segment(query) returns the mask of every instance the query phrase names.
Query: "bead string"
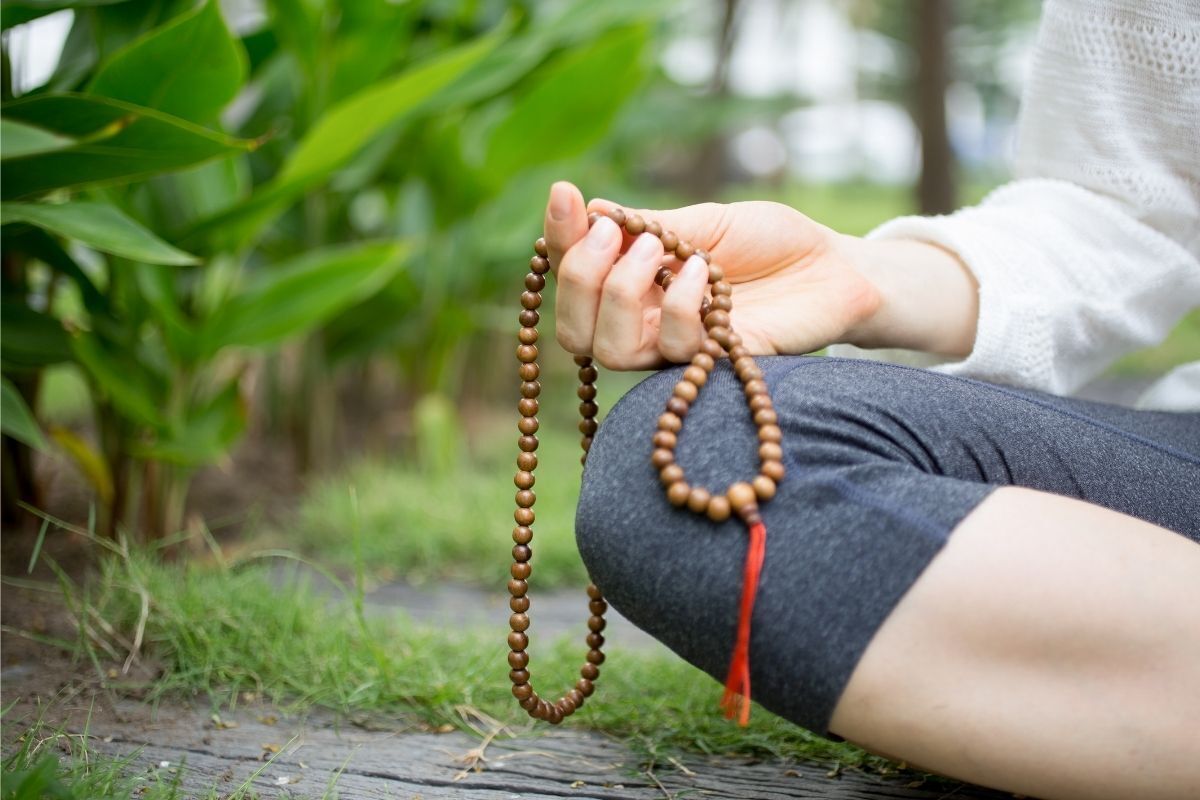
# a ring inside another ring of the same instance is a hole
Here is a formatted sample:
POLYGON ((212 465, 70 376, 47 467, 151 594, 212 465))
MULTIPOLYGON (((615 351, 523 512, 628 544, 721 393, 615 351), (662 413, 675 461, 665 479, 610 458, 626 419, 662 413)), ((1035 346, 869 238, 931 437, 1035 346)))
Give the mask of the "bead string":
MULTIPOLYGON (((749 648, 750 618, 765 551, 765 529, 758 505, 771 499, 784 475, 782 433, 763 374, 731 326, 732 287, 708 254, 656 223, 615 207, 606 215, 633 237, 646 232, 659 238, 666 252, 683 263, 696 254, 707 263, 710 298, 705 298, 699 311, 708 335, 675 386, 653 436, 652 465, 657 469, 669 502, 720 523, 735 514, 747 525, 750 535, 734 652, 722 704, 728 717, 736 716, 745 725, 749 715, 749 648), (682 467, 676 462, 675 449, 685 416, 713 370, 717 360, 727 354, 742 385, 757 431, 760 470, 750 482, 734 482, 724 494, 688 484, 682 467)), ((557 724, 576 711, 593 694, 603 656, 606 602, 596 584, 588 584, 589 611, 586 660, 574 687, 554 703, 539 696, 530 683, 528 644, 529 613, 528 580, 531 574, 533 513, 539 403, 538 324, 546 273, 550 270, 546 241, 540 237, 535 243, 521 303, 518 355, 521 389, 517 471, 514 481, 517 488, 513 556, 508 585, 511 609, 508 659, 513 695, 530 716, 557 724)), ((586 459, 598 426, 595 382, 598 374, 590 356, 577 356, 582 464, 586 459)), ((668 267, 661 267, 654 281, 666 291, 676 276, 668 267)), ((590 227, 601 217, 593 212, 588 219, 590 227)))

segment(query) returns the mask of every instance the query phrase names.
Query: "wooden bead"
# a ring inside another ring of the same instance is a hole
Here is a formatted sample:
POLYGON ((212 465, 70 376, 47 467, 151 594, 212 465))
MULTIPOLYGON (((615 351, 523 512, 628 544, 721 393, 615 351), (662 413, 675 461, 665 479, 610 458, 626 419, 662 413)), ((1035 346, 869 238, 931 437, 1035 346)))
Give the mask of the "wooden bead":
POLYGON ((778 424, 778 417, 774 409, 768 408, 755 412, 753 418, 755 424, 759 426, 774 425, 778 424))
POLYGON ((582 678, 588 681, 595 681, 599 675, 599 671, 595 664, 589 662, 583 665, 580 670, 580 674, 582 678))
POLYGON ((532 472, 524 471, 519 471, 514 478, 514 484, 521 489, 529 489, 535 484, 535 477, 532 472))
POLYGON ((576 365, 582 367, 590 366, 593 362, 591 356, 585 355, 577 354, 573 356, 573 360, 576 365))
POLYGON ((732 308, 732 299, 727 295, 717 295, 711 299, 710 304, 711 309, 729 312, 732 308))
POLYGON ((700 257, 708 265, 711 261, 711 257, 707 250, 700 248, 696 248, 694 255, 700 257))
POLYGON ((538 355, 538 349, 536 345, 530 344, 523 344, 518 346, 516 353, 520 362, 531 362, 536 360, 538 355))
POLYGON ((762 379, 753 379, 745 382, 744 387, 745 394, 749 397, 767 393, 767 384, 762 379))
POLYGON ((586 657, 588 662, 597 666, 604 663, 606 656, 601 650, 593 649, 588 652, 586 657))
POLYGON ((675 456, 673 451, 665 448, 657 448, 652 453, 651 458, 651 462, 654 467, 659 470, 671 464, 675 463, 675 456))
POLYGON ((785 475, 785 469, 782 461, 773 460, 763 461, 760 467, 760 473, 778 483, 782 481, 785 475))
POLYGON ((706 383, 709 374, 703 369, 697 366, 693 365, 686 368, 683 373, 683 380, 695 386, 700 387, 706 383))
POLYGON ((695 513, 702 514, 706 513, 708 507, 711 500, 711 493, 702 487, 693 487, 690 492, 687 501, 688 508, 695 513))
POLYGON ((516 669, 523 669, 529 664, 529 658, 528 654, 522 651, 510 651, 508 655, 508 662, 511 668, 516 669))
POLYGON ((588 618, 588 626, 591 631, 598 632, 604 630, 606 623, 605 619, 602 616, 594 615, 588 618))
POLYGON ((721 345, 713 339, 710 334, 710 337, 705 339, 700 347, 703 354, 707 355, 714 360, 724 357, 725 352, 721 345))
POLYGON ((538 340, 538 332, 536 328, 524 327, 518 331, 518 340, 524 345, 532 345, 538 340))
POLYGON ((727 350, 734 352, 743 342, 742 337, 734 331, 731 330, 728 338, 728 342, 726 345, 727 350))
POLYGON ((596 420, 586 418, 581 420, 578 426, 579 431, 585 436, 589 437, 593 437, 598 430, 598 424, 596 420))
POLYGON ((533 435, 524 435, 518 438, 518 444, 520 449, 527 452, 531 452, 537 449, 538 443, 537 437, 533 435))
POLYGON ((585 698, 581 690, 577 688, 572 688, 566 695, 577 708, 583 706, 585 698))
POLYGON ((514 631, 509 634, 507 639, 510 649, 517 651, 524 651, 528 645, 528 636, 522 632, 514 631))
POLYGON ((644 232, 646 224, 644 219, 636 213, 627 215, 624 226, 626 231, 631 235, 636 236, 644 232))
POLYGON ((581 382, 587 384, 594 383, 598 377, 598 370, 593 366, 589 365, 581 368, 578 372, 578 377, 581 382))
POLYGON ((683 468, 676 463, 672 463, 660 469, 660 479, 664 486, 669 486, 683 481, 684 475, 683 468))
POLYGON ((670 450, 674 449, 677 443, 677 436, 673 432, 660 430, 655 432, 652 442, 656 448, 664 448, 670 450))
POLYGON ((528 291, 524 291, 521 296, 521 303, 523 307, 529 310, 536 310, 540 305, 542 301, 540 293, 528 291))
POLYGON ((741 344, 731 347, 729 354, 731 361, 735 363, 743 359, 750 357, 750 351, 741 344))
POLYGON ((592 600, 603 599, 603 595, 599 587, 594 584, 589 584, 586 589, 587 596, 592 600))
POLYGON ((728 328, 730 324, 730 316, 728 312, 717 310, 713 310, 708 313, 704 320, 704 325, 711 330, 714 328, 728 328))
POLYGON ((668 400, 666 404, 666 410, 671 413, 681 418, 686 416, 690 407, 688 402, 680 397, 673 395, 668 400))
POLYGON ((540 374, 540 367, 536 362, 520 363, 518 370, 519 377, 524 381, 532 381, 537 379, 540 374))
POLYGON ((713 327, 708 330, 709 336, 724 349, 729 349, 732 333, 728 328, 722 327, 713 327))
POLYGON ((526 562, 516 562, 510 565, 510 574, 514 579, 521 580, 527 580, 531 574, 531 565, 526 562))
POLYGON ((594 600, 590 600, 588 606, 591 613, 595 615, 603 615, 607 610, 608 605, 606 601, 602 599, 598 599, 594 600))
POLYGON ((669 253, 675 251, 679 243, 679 239, 675 233, 670 231, 665 231, 660 238, 665 252, 669 253))
POLYGON ((682 426, 682 420, 678 415, 668 412, 659 416, 657 424, 658 429, 670 431, 675 433, 679 432, 682 426))
POLYGON ((605 638, 602 633, 594 632, 589 632, 587 635, 585 640, 589 647, 597 649, 601 648, 605 642, 605 638))
POLYGON ((599 413, 599 406, 594 402, 586 399, 584 402, 580 403, 579 408, 580 416, 589 418, 594 417, 599 413))
POLYGON ((538 461, 535 453, 522 451, 518 454, 517 465, 519 469, 527 471, 532 471, 537 468, 538 461))
POLYGON ((527 544, 531 541, 533 534, 532 529, 527 526, 518 526, 514 528, 512 538, 518 544, 527 544))
POLYGON ((540 314, 536 310, 528 309, 524 309, 519 316, 519 321, 522 326, 529 327, 534 327, 540 322, 540 314))
POLYGON ((518 508, 514 513, 514 519, 518 525, 531 526, 535 520, 535 515, 531 508, 518 508))
POLYGON ((676 257, 681 261, 685 261, 695 253, 695 248, 691 243, 682 241, 677 244, 675 251, 676 257))
POLYGON ((586 383, 581 385, 576 389, 577 397, 584 401, 592 401, 597 395, 597 390, 594 384, 586 383))
POLYGON ((576 683, 576 687, 581 694, 585 697, 590 697, 594 691, 594 686, 592 682, 595 679, 581 678, 576 683))
POLYGON ((759 500, 764 502, 774 497, 776 493, 776 485, 774 481, 764 475, 760 474, 753 479, 751 483, 759 500))
POLYGON ((691 487, 683 480, 670 484, 667 490, 667 499, 673 506, 682 507, 687 501, 690 495, 691 487))
MULTIPOLYGON (((507 584, 510 595, 517 597, 522 597, 526 595, 528 587, 527 581, 524 579, 511 579, 507 584)), ((524 649, 522 648, 513 648, 516 649, 524 649)))
POLYGON ((697 384, 691 382, 686 380, 682 380, 674 386, 673 392, 675 396, 690 404, 695 401, 698 396, 699 390, 697 384))
POLYGON ((669 273, 659 282, 664 291, 668 289, 674 281, 676 276, 675 273, 669 273))
POLYGON ((598 212, 590 212, 587 218, 589 227, 594 226, 596 222, 598 222, 602 215, 598 212))
POLYGON ((609 218, 619 226, 624 226, 626 219, 626 215, 623 209, 619 208, 614 208, 608 211, 609 218))
POLYGON ((523 508, 531 507, 534 503, 536 498, 534 492, 529 489, 522 489, 517 492, 515 497, 517 505, 523 508))
POLYGON ((777 425, 770 424, 759 426, 758 437, 761 442, 769 442, 780 443, 782 440, 782 431, 777 425))
POLYGON ((532 693, 529 697, 520 700, 519 703, 520 707, 529 712, 536 708, 539 702, 539 699, 536 695, 536 693, 532 693))
POLYGON ((543 257, 548 257, 548 246, 544 237, 539 237, 534 244, 534 249, 536 254, 543 257))
POLYGON ((770 442, 760 444, 759 450, 759 454, 761 461, 783 461, 783 451, 780 444, 770 442))
POLYGON ((535 416, 539 409, 539 404, 536 398, 522 398, 518 403, 518 411, 523 416, 535 416))
POLYGON ((525 700, 531 697, 533 690, 531 686, 527 683, 523 684, 519 684, 512 687, 512 694, 520 700, 525 700))
POLYGON ((752 414, 761 410, 773 408, 773 404, 768 394, 759 394, 750 398, 748 404, 752 414))
POLYGON ((539 423, 536 417, 522 417, 518 422, 518 428, 522 434, 530 435, 534 434, 538 431, 539 423))
POLYGON ((748 506, 756 505, 756 492, 749 482, 738 482, 731 485, 728 489, 726 493, 732 509, 739 510, 748 506))
POLYGON ((524 631, 528 629, 530 621, 528 615, 521 613, 517 613, 510 616, 510 627, 515 631, 524 631))
POLYGON ((658 221, 651 220, 646 222, 645 227, 645 232, 657 237, 661 237, 663 232, 661 225, 658 221))
POLYGON ((510 679, 513 683, 518 685, 523 684, 527 684, 530 676, 528 670, 522 669, 514 669, 510 671, 510 679))
POLYGON ((538 292, 542 291, 546 284, 544 276, 537 273, 529 273, 525 279, 525 286, 529 291, 538 292))
POLYGON ((563 718, 563 712, 558 706, 551 704, 547 716, 545 717, 546 721, 553 725, 560 724, 563 718))
POLYGON ((729 500, 725 495, 715 495, 710 498, 707 509, 707 513, 710 519, 715 522, 721 522, 729 518, 731 511, 729 500))
POLYGON ((692 357, 691 364, 698 367, 707 373, 712 371, 715 366, 714 357, 705 352, 698 352, 692 357))
POLYGON ((536 398, 540 395, 541 386, 540 382, 536 380, 531 381, 525 381, 521 384, 520 391, 521 395, 526 398, 536 398))
POLYGON ((527 612, 530 606, 529 598, 527 597, 511 597, 509 602, 510 608, 513 612, 518 612, 522 613, 527 612))
POLYGON ((709 283, 715 283, 724 279, 724 272, 722 268, 716 264, 710 263, 708 271, 708 279, 709 283))
POLYGON ((731 296, 732 292, 732 286, 727 282, 722 280, 714 283, 711 286, 711 291, 714 297, 720 295, 731 296))
POLYGON ((530 259, 530 268, 533 273, 540 276, 549 271, 550 267, 549 261, 545 256, 535 255, 530 259))

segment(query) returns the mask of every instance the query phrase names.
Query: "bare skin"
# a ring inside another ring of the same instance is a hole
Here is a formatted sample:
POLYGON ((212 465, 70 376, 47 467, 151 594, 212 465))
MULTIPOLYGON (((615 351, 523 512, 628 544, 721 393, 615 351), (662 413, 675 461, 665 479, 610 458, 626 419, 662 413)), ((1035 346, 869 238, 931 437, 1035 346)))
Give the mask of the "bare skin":
MULTIPOLYGON (((834 711, 832 731, 868 749, 965 780, 1044 798, 1200 798, 1200 547, 1175 533, 1098 506, 1020 487, 997 490, 965 519, 873 639, 834 711)), ((734 286, 733 324, 755 355, 804 353, 841 341, 869 347, 902 347, 956 356, 971 352, 978 315, 977 284, 955 255, 921 242, 871 242, 839 234, 780 204, 755 202, 643 212, 714 256, 734 286)), ((614 369, 643 369, 688 360, 699 347, 703 330, 697 317, 707 278, 701 261, 664 259, 661 243, 646 233, 634 241, 605 219, 589 230, 585 214, 613 206, 599 199, 587 205, 574 185, 559 183, 552 188, 545 221, 552 266, 558 279, 556 332, 561 345, 614 369), (653 284, 653 274, 663 262, 680 273, 667 293, 653 284)))

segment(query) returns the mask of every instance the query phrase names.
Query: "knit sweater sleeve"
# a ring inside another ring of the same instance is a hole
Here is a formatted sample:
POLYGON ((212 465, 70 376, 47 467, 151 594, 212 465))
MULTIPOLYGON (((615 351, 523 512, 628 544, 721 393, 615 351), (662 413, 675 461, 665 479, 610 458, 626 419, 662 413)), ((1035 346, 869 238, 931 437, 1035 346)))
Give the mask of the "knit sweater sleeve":
POLYGON ((906 217, 889 221, 869 235, 875 239, 913 239, 935 243, 957 254, 979 283, 979 315, 974 349, 963 361, 935 366, 935 370, 1064 394, 1075 391, 1122 354, 1160 342, 1189 309, 1200 305, 1200 36, 1200 18, 1183 1, 1147 4, 1127 0, 1049 0, 1045 6, 1018 126, 1017 179, 993 192, 980 204, 943 217, 906 217))

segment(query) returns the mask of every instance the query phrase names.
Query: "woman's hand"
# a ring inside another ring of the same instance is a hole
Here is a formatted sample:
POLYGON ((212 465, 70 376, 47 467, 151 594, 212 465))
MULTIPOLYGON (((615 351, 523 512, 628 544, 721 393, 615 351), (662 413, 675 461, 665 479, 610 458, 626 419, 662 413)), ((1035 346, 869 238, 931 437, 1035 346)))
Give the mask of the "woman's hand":
MULTIPOLYGON (((957 273, 958 282, 975 293, 967 272, 953 255, 930 245, 913 242, 874 242, 843 236, 783 204, 757 201, 723 205, 710 203, 663 211, 629 209, 710 253, 734 288, 732 324, 752 354, 801 354, 843 341, 870 346, 916 346, 929 302, 889 302, 885 289, 894 289, 896 268, 910 271, 923 284, 929 269, 957 273), (907 327, 894 316, 902 310, 917 316, 907 327), (878 245, 891 246, 890 252, 879 252, 878 245)), ((611 210, 613 203, 596 199, 585 207, 582 195, 572 184, 561 182, 552 185, 545 221, 545 234, 556 282, 557 340, 570 352, 595 356, 602 365, 614 369, 644 369, 691 359, 706 335, 698 314, 707 284, 707 266, 695 255, 682 265, 673 255, 665 257, 660 240, 649 234, 631 238, 606 216, 588 229, 587 212, 611 210), (665 293, 653 280, 662 264, 679 273, 665 293)), ((950 352, 961 348, 934 346, 925 349, 950 352)))

